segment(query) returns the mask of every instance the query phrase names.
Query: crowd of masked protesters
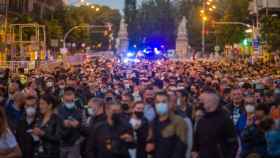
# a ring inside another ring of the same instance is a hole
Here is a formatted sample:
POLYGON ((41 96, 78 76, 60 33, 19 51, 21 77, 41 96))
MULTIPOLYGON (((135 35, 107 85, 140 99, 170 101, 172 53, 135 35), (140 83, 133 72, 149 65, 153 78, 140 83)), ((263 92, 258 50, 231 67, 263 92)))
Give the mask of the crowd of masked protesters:
POLYGON ((83 64, 72 66, 60 65, 54 68, 33 70, 26 73, 22 70, 15 74, 4 69, 0 74, 0 158, 280 158, 280 63, 268 63, 254 62, 253 64, 247 63, 224 61, 153 61, 144 61, 132 64, 124 64, 117 61, 100 58, 95 58, 83 64))

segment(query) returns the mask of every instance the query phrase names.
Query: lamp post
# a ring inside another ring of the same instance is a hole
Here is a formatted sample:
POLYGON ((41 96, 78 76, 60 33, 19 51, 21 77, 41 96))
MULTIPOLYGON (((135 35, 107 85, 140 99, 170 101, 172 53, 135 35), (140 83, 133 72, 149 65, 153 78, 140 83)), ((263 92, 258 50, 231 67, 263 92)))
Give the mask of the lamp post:
POLYGON ((8 23, 8 14, 9 4, 9 0, 5 0, 5 25, 4 23, 5 27, 4 25, 5 31, 5 42, 7 45, 7 37, 8 23))
MULTIPOLYGON (((78 25, 80 26, 75 26, 68 30, 64 36, 63 41, 63 48, 66 49, 66 41, 71 32, 75 30, 75 29, 84 28, 109 28, 112 26, 106 25, 86 25, 82 26, 84 25, 78 25)), ((99 33, 104 31, 93 31, 99 33)))
MULTIPOLYGON (((205 54, 205 25, 207 18, 206 16, 203 16, 202 21, 202 44, 201 42, 202 46, 202 54, 205 54)), ((206 5, 205 0, 203 0, 203 11, 204 13, 206 9, 206 5)))

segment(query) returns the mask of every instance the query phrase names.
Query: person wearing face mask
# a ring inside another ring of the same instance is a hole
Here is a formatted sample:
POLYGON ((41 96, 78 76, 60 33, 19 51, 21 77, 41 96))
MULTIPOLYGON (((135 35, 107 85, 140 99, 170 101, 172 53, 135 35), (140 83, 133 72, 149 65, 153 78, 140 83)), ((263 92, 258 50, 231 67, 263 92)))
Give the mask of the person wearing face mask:
POLYGON ((148 146, 151 146, 152 136, 151 138, 152 132, 151 134, 152 129, 150 128, 148 120, 144 117, 144 103, 140 101, 133 103, 132 112, 132 114, 129 120, 129 122, 133 128, 136 146, 135 149, 130 150, 130 152, 131 158, 147 158, 148 156, 148 151, 154 146, 150 147, 148 146), (147 147, 147 151, 146 149, 147 147))
POLYGON ((58 79, 57 83, 56 84, 57 86, 54 93, 56 96, 63 97, 64 93, 64 90, 66 86, 65 79, 64 80, 65 77, 64 76, 60 76, 58 79))
POLYGON ((131 111, 132 111, 133 97, 130 93, 126 93, 122 95, 121 98, 122 114, 123 114, 125 118, 129 119, 131 111))
POLYGON ((155 107, 158 117, 155 121, 153 125, 154 127, 153 131, 155 148, 154 158, 185 158, 186 154, 187 144, 186 142, 187 138, 187 126, 184 120, 179 116, 178 116, 171 112, 171 108, 169 104, 169 98, 167 94, 163 92, 160 92, 156 94, 155 101, 155 107))
POLYGON ((87 142, 88 139, 86 138, 89 138, 91 131, 93 131, 96 125, 97 127, 101 122, 106 121, 106 116, 104 108, 105 104, 104 100, 100 98, 93 98, 89 100, 88 104, 87 113, 89 117, 87 117, 87 118, 82 125, 81 131, 85 139, 82 143, 81 145, 81 149, 82 157, 85 157, 86 153, 85 149, 87 142))
POLYGON ((34 96, 27 96, 26 101, 24 108, 25 110, 25 114, 23 118, 19 123, 16 129, 16 137, 19 145, 22 151, 22 158, 33 158, 34 148, 35 150, 35 139, 33 136, 30 131, 35 127, 35 123, 38 116, 37 108, 37 98, 34 96))
POLYGON ((103 99, 99 98, 93 98, 91 99, 90 99, 88 104, 89 108, 88 109, 88 113, 90 116, 88 122, 89 120, 89 127, 90 129, 94 128, 97 123, 98 125, 98 123, 106 120, 106 116, 104 108, 105 104, 103 99))
POLYGON ((75 158, 80 157, 80 148, 81 136, 80 129, 82 121, 83 116, 82 111, 75 103, 75 89, 71 87, 67 87, 64 91, 63 101, 62 105, 58 108, 58 116, 60 121, 59 126, 59 132, 58 130, 61 145, 60 148, 60 157, 67 158, 75 158))
POLYGON ((121 118, 121 106, 117 103, 111 103, 107 104, 105 109, 107 117, 106 121, 102 122, 95 126, 95 128, 91 130, 91 134, 87 140, 86 153, 86 158, 130 158, 128 150, 130 148, 133 146, 133 130, 130 125, 127 121, 121 118))
POLYGON ((54 83, 54 79, 51 77, 50 77, 46 79, 46 84, 45 82, 46 90, 46 91, 50 93, 54 93, 55 92, 54 83))
POLYGON ((35 147, 34 158, 59 158, 59 146, 60 142, 59 139, 58 130, 59 126, 58 125, 59 123, 57 115, 53 112, 57 104, 56 98, 51 95, 46 94, 40 97, 39 106, 40 113, 41 115, 36 122, 35 126, 32 130, 31 133, 36 139, 35 147))
POLYGON ((184 91, 177 91, 177 105, 175 113, 178 115, 182 116, 183 118, 187 117, 191 119, 192 117, 192 108, 189 104, 188 99, 188 94, 184 91))
POLYGON ((261 124, 268 112, 264 112, 268 110, 262 105, 255 107, 253 107, 249 105, 246 106, 247 116, 248 114, 247 120, 247 124, 241 136, 242 149, 241 153, 241 157, 245 157, 253 153, 254 153, 258 154, 262 156, 266 156, 266 145, 265 134, 261 127, 261 124))

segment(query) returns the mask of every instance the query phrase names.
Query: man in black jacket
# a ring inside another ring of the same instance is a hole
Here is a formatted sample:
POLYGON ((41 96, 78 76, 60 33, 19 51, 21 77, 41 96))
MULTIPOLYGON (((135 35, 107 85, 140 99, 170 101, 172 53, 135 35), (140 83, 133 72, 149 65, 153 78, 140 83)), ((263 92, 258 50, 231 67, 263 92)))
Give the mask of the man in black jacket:
POLYGON ((59 126, 59 131, 58 131, 60 139, 60 146, 61 144, 60 151, 60 157, 65 158, 79 158, 80 156, 80 148, 81 136, 80 129, 82 121, 82 112, 80 108, 78 108, 74 101, 75 99, 75 89, 71 87, 67 87, 64 91, 63 103, 58 109, 58 116, 60 121, 59 126))
POLYGON ((124 120, 121 116, 121 107, 120 105, 116 103, 112 103, 112 104, 106 106, 106 111, 107 117, 106 121, 100 123, 96 125, 95 124, 95 129, 92 130, 90 136, 87 141, 86 152, 87 158, 129 158, 129 154, 128 149, 129 148, 133 146, 133 132, 132 128, 129 124, 128 121, 124 120))
POLYGON ((195 158, 235 158, 238 144, 234 126, 232 121, 226 114, 226 112, 219 107, 220 98, 215 92, 211 91, 206 91, 200 95, 199 99, 203 106, 206 112, 205 116, 198 122, 197 129, 195 132, 194 143, 192 157, 195 158))

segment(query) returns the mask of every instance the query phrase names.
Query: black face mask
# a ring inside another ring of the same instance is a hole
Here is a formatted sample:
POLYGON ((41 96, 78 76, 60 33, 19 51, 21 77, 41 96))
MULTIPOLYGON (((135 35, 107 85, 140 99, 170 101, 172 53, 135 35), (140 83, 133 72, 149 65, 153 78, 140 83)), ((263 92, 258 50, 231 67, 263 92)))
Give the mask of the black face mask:
POLYGON ((121 106, 123 111, 125 111, 129 110, 129 105, 125 103, 124 102, 121 106))
POLYGON ((144 114, 142 111, 138 111, 134 112, 134 113, 138 119, 139 119, 143 118, 144 114))
POLYGON ((154 103, 154 99, 152 98, 146 98, 146 102, 151 105, 154 103))
POLYGON ((113 113, 112 116, 113 124, 115 125, 119 123, 121 119, 121 114, 119 113, 113 113))

